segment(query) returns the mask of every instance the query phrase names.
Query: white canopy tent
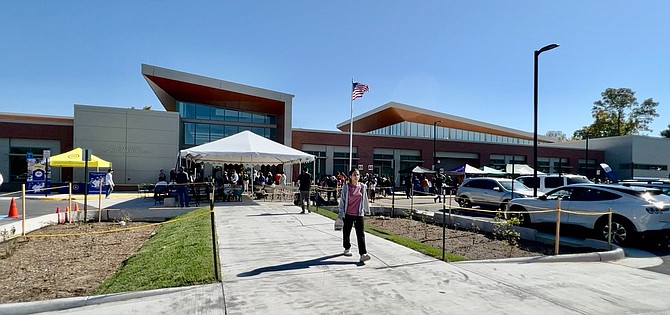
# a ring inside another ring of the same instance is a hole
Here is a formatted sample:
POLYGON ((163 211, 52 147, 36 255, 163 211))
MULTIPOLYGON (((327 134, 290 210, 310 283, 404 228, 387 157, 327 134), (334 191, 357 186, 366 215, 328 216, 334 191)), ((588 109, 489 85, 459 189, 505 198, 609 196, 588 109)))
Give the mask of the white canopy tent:
MULTIPOLYGON (((533 175, 535 170, 531 167, 525 164, 506 164, 506 171, 508 174, 519 175, 533 175)), ((537 172, 538 175, 545 174, 545 173, 538 171, 537 172)))
MULTIPOLYGON (((242 164, 261 165, 295 164, 315 162, 315 156, 284 145, 263 137, 249 131, 242 131, 234 135, 180 151, 181 157, 196 163, 202 162, 215 164, 219 163, 242 164)), ((253 174, 249 174, 251 178, 253 174)))
POLYGON ((481 170, 466 163, 458 167, 446 171, 446 174, 451 175, 483 175, 487 174, 487 173, 481 170))
POLYGON ((484 166, 481 168, 487 175, 492 176, 504 176, 508 174, 504 172, 487 166, 484 166))
POLYGON ((295 164, 311 162, 315 161, 315 156, 284 145, 258 135, 249 131, 242 131, 234 135, 180 151, 182 157, 195 162, 228 163, 245 164, 245 163, 265 165, 288 164, 295 164))

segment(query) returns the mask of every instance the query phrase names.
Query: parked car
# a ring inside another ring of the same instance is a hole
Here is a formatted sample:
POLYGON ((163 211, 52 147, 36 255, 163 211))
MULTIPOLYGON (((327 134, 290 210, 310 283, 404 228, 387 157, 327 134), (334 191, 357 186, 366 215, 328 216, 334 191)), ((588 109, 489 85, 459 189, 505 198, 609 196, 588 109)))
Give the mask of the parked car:
POLYGON ((533 195, 533 191, 520 182, 515 180, 504 178, 495 178, 484 177, 480 178, 466 178, 458 188, 456 194, 456 199, 460 206, 469 208, 476 205, 487 207, 501 208, 503 211, 508 201, 514 198, 528 197, 533 195))
POLYGON ((639 179, 635 179, 631 180, 623 180, 618 182, 618 184, 629 187, 632 186, 648 187, 660 189, 665 195, 670 195, 670 180, 654 179, 645 180, 639 179))
POLYGON ((584 227, 593 231, 597 238, 608 240, 609 217, 607 213, 611 208, 612 214, 612 243, 623 245, 629 244, 644 234, 651 236, 667 235, 670 231, 670 196, 664 195, 659 189, 633 186, 629 187, 613 184, 575 184, 558 188, 536 198, 522 198, 510 200, 505 214, 506 218, 518 216, 523 226, 532 223, 556 223, 556 211, 541 211, 549 209, 557 209, 557 200, 561 198, 560 209, 570 212, 561 212, 560 219, 561 223, 584 227), (589 213, 601 213, 595 215, 589 213))
POLYGON ((547 192, 555 188, 567 185, 576 184, 586 184, 593 183, 586 177, 581 175, 565 174, 544 174, 538 175, 537 180, 532 176, 519 176, 517 179, 532 190, 536 187, 538 191, 547 192))

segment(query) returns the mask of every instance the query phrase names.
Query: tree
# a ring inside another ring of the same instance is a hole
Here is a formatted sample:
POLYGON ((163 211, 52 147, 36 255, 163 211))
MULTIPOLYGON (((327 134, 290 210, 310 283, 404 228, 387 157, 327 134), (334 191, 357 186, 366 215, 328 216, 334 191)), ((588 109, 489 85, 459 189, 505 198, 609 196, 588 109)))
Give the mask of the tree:
POLYGON ((608 88, 601 93, 602 99, 594 102, 592 109, 592 115, 594 122, 589 126, 584 127, 574 133, 573 138, 581 140, 586 133, 591 138, 595 138, 617 136, 633 134, 638 134, 645 131, 653 131, 648 127, 654 118, 659 116, 656 112, 656 108, 659 103, 650 98, 644 100, 642 104, 639 104, 635 96, 635 92, 628 88, 608 88))
POLYGON ((567 141, 567 137, 566 134, 561 131, 547 131, 545 135, 545 136, 550 137, 556 138, 558 141, 559 142, 563 142, 567 141))
POLYGON ((664 130, 660 132, 660 135, 665 138, 670 138, 670 125, 668 125, 668 129, 664 130))

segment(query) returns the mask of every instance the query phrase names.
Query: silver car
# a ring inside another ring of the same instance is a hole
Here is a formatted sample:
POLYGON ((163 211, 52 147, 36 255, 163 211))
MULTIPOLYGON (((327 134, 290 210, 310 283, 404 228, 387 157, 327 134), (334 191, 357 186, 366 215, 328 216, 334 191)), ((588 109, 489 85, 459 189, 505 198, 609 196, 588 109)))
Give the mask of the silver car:
POLYGON ((520 182, 515 180, 503 178, 493 178, 484 177, 480 178, 469 178, 465 179, 456 192, 456 199, 460 206, 469 208, 476 205, 487 207, 499 208, 503 211, 508 201, 514 198, 528 197, 533 195, 533 191, 520 182))
POLYGON ((665 235, 670 231, 670 196, 665 195, 658 189, 643 187, 626 187, 618 185, 575 184, 558 188, 536 198, 525 198, 515 199, 509 202, 506 212, 506 217, 518 216, 524 225, 532 223, 556 223, 556 211, 545 211, 557 209, 559 199, 561 199, 560 208, 569 212, 561 212, 560 219, 562 223, 588 228, 595 232, 597 238, 608 240, 609 217, 607 213, 611 208, 612 214, 612 242, 621 245, 630 244, 643 234, 665 235))

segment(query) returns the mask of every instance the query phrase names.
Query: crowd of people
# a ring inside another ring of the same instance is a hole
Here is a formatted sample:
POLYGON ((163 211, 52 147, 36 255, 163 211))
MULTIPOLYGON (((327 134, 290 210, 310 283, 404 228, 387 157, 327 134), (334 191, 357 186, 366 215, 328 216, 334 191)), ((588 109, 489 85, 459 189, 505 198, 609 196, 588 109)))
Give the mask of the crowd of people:
MULTIPOLYGON (((393 178, 386 175, 381 175, 365 173, 358 181, 359 182, 366 185, 368 197, 371 202, 374 202, 376 197, 379 196, 385 197, 393 192, 394 183, 393 178)), ((350 177, 343 172, 339 172, 334 175, 325 175, 320 178, 318 183, 319 190, 325 192, 325 203, 334 203, 336 204, 343 186, 350 181, 350 177)))
POLYGON ((459 179, 440 173, 436 174, 431 174, 430 178, 424 174, 411 174, 406 176, 402 179, 403 183, 402 183, 405 188, 406 198, 413 198, 415 193, 420 193, 426 195, 431 194, 435 195, 434 202, 441 202, 443 195, 447 193, 446 189, 451 189, 457 186, 459 179))
POLYGON ((254 169, 254 179, 253 184, 262 186, 267 185, 286 185, 287 178, 284 172, 277 172, 274 174, 269 171, 265 174, 262 172, 254 169))
MULTIPOLYGON (((252 178, 244 171, 233 168, 216 170, 213 176, 198 180, 186 170, 181 167, 171 170, 168 175, 163 169, 159 171, 157 185, 178 185, 177 194, 180 206, 188 206, 189 183, 205 181, 213 183, 217 198, 226 201, 234 199, 236 187, 242 193, 247 191, 250 183, 257 187, 280 185, 287 185, 287 177, 284 172, 278 171, 276 173, 253 170, 252 178)), ((405 188, 406 198, 411 198, 418 193, 434 196, 434 202, 441 202, 448 189, 457 185, 458 180, 450 176, 439 174, 409 174, 401 178, 400 186, 405 188)), ((302 187, 308 182, 318 186, 319 193, 317 198, 323 198, 322 202, 326 204, 337 205, 343 187, 352 179, 344 172, 338 172, 332 175, 322 175, 317 182, 313 183, 313 176, 309 174, 309 180, 305 180, 304 169, 292 185, 301 184, 302 177, 302 187)), ((393 176, 366 173, 361 175, 358 181, 366 186, 367 194, 370 202, 374 202, 376 198, 389 196, 393 193, 395 185, 393 176)), ((301 198, 309 202, 311 197, 301 198)))

